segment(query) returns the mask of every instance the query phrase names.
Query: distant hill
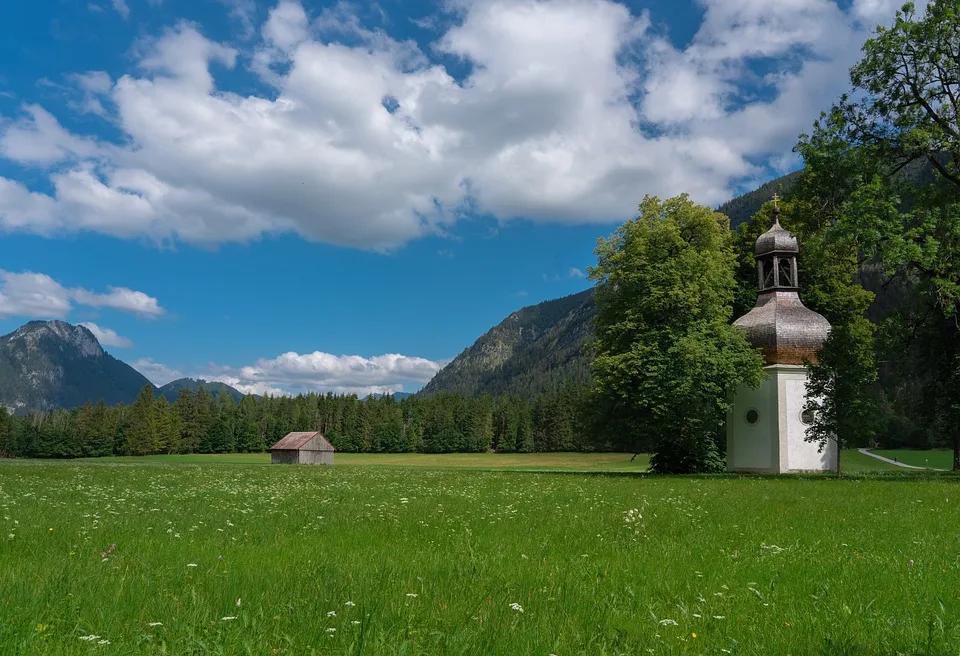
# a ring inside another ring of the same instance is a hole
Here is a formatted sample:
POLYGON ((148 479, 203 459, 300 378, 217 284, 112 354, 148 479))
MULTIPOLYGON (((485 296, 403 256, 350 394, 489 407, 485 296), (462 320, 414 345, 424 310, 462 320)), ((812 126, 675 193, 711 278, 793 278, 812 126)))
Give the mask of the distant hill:
POLYGON ((221 382, 203 380, 203 379, 182 378, 166 384, 157 389, 158 394, 163 396, 170 402, 176 401, 180 389, 185 389, 194 393, 202 389, 204 389, 215 397, 221 394, 230 394, 236 402, 241 401, 245 395, 231 386, 221 382))
POLYGON ((776 192, 783 196, 796 184, 801 172, 799 170, 778 178, 766 183, 757 189, 737 197, 720 205, 717 210, 730 218, 731 228, 734 229, 754 216, 761 208, 763 204, 771 200, 776 192))
POLYGON ((370 399, 378 399, 383 398, 387 396, 391 396, 397 401, 417 395, 413 392, 395 392, 387 394, 378 393, 374 393, 370 394, 363 398, 363 400, 370 399))
MULTIPOLYGON (((538 394, 556 389, 567 381, 586 382, 590 376, 590 358, 584 347, 593 335, 592 319, 596 313, 591 289, 581 293, 523 308, 513 313, 481 337, 440 371, 418 394, 459 393, 472 396, 486 393, 492 395, 509 394, 532 398, 538 394)), ((730 217, 732 229, 748 220, 776 193, 784 194, 792 188, 800 175, 798 171, 768 182, 757 189, 722 204, 716 209, 730 217)))
POLYGON ((444 367, 418 394, 426 396, 442 393, 457 393, 473 396, 485 393, 492 395, 509 394, 531 398, 541 393, 557 389, 568 381, 587 382, 590 375, 590 361, 584 351, 585 344, 592 336, 592 321, 595 309, 592 290, 522 308, 512 313, 444 367))
POLYGON ((94 335, 85 327, 60 321, 31 321, 9 334, 0 337, 0 403, 17 414, 32 409, 70 408, 82 405, 88 401, 96 402, 103 401, 109 405, 133 402, 141 388, 151 384, 144 376, 130 366, 106 353, 94 335))

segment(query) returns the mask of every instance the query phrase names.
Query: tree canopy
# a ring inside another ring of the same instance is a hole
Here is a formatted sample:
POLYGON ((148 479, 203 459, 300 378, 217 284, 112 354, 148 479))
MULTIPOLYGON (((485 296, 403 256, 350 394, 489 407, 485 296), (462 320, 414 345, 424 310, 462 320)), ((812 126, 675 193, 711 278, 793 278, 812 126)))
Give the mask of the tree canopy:
POLYGON ((647 195, 639 206, 639 217, 622 225, 612 237, 600 240, 596 250, 598 264, 590 269, 590 277, 597 282, 595 296, 597 307, 595 354, 593 373, 598 401, 618 417, 621 447, 653 450, 652 467, 663 473, 713 471, 723 468, 716 440, 728 409, 729 393, 742 382, 757 386, 762 381, 762 361, 743 333, 730 325, 736 283, 734 273, 736 262, 727 216, 695 204, 685 195, 663 201, 647 195))

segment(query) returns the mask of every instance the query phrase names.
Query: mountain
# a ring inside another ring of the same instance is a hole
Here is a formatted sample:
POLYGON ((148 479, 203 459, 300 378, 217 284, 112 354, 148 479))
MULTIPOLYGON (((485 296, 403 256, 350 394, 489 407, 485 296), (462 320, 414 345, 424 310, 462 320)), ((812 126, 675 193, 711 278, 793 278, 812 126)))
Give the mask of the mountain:
POLYGON ((734 229, 754 216, 761 208, 764 203, 772 200, 774 193, 785 195, 796 183, 801 172, 799 170, 765 183, 757 189, 730 200, 719 206, 717 210, 730 218, 731 229, 734 229))
POLYGON ((176 401, 180 389, 185 389, 191 392, 196 392, 203 388, 215 397, 221 394, 230 394, 236 402, 241 401, 245 395, 231 386, 221 382, 212 381, 207 381, 203 379, 182 378, 166 384, 158 388, 158 394, 164 396, 170 402, 176 401))
MULTIPOLYGON (((440 371, 418 394, 426 396, 442 393, 459 393, 472 396, 486 393, 491 395, 510 394, 531 398, 541 393, 557 389, 567 381, 587 382, 590 375, 590 358, 583 348, 593 335, 592 322, 595 312, 591 289, 581 293, 523 308, 513 313, 481 337, 440 371)), ((716 209, 730 217, 732 229, 748 220, 776 193, 784 194, 796 184, 800 172, 794 172, 766 183, 758 189, 728 201, 716 209)))
POLYGON ((426 396, 442 393, 457 393, 473 396, 485 393, 492 395, 507 394, 528 397, 557 389, 567 381, 587 382, 590 375, 590 362, 584 351, 585 344, 592 337, 592 318, 596 312, 591 289, 576 294, 526 307, 514 312, 485 334, 442 369, 418 394, 426 396))
POLYGON ((391 396, 395 401, 399 401, 408 397, 415 396, 416 393, 412 392, 402 392, 395 392, 387 394, 377 393, 373 393, 366 396, 361 400, 374 399, 378 399, 383 398, 387 396, 391 396))
POLYGON ((15 412, 23 412, 29 409, 72 408, 90 401, 97 402, 102 400, 109 405, 133 402, 141 388, 151 384, 144 376, 130 366, 106 353, 96 338, 87 328, 60 321, 31 321, 9 334, 0 337, 0 404, 15 412))

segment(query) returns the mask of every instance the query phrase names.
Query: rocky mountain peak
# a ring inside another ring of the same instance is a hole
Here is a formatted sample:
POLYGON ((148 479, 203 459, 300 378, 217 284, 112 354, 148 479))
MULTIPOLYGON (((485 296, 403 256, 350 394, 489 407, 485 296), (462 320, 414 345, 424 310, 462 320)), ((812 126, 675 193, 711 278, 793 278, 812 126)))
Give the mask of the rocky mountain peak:
POLYGON ((8 345, 17 340, 23 340, 28 350, 37 350, 47 340, 53 340, 61 343, 60 348, 75 349, 78 354, 84 357, 100 357, 104 355, 104 351, 96 338, 89 329, 80 325, 75 325, 59 320, 49 321, 32 321, 22 326, 8 336, 8 345))

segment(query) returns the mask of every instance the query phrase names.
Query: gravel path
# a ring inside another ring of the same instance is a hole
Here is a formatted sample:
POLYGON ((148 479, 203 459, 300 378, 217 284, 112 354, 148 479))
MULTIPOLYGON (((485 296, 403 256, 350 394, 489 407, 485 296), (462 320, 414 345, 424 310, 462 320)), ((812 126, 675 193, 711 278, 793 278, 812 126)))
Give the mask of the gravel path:
POLYGON ((859 448, 858 451, 863 454, 877 459, 893 465, 905 468, 920 470, 931 469, 935 471, 949 471, 944 469, 930 468, 911 465, 907 464, 873 453, 868 448, 859 448))

